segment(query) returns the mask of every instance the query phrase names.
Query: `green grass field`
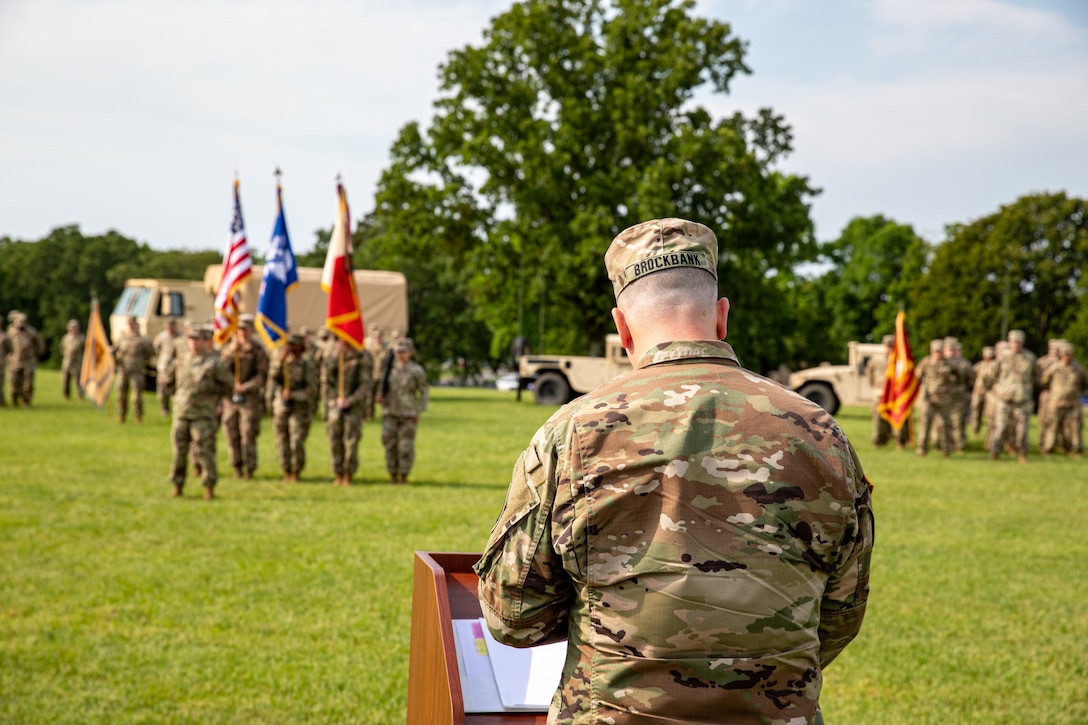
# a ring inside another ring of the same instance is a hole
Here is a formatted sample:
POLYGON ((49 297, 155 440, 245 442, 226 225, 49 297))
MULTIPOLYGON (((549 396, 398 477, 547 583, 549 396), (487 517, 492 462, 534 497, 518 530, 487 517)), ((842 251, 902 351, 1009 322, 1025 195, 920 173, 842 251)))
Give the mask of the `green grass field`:
MULTIPOLYGON (((281 483, 269 424, 263 431, 256 481, 221 480, 218 502, 204 502, 194 481, 181 501, 168 498, 169 428, 148 394, 146 423, 120 426, 112 412, 60 399, 58 373, 39 371, 37 405, 29 410, 0 409, 0 723, 403 723, 406 706, 413 550, 479 551, 500 508, 513 459, 551 411, 493 390, 435 388, 420 430, 416 468, 407 487, 387 484, 377 423, 365 427, 359 486, 332 487, 323 425, 315 425, 308 444, 309 462, 301 484, 281 483)), ((915 723, 1086 723, 1088 714, 1088 461, 1033 458, 1028 465, 988 461, 977 440, 964 456, 922 458, 892 449, 871 449, 867 410, 849 409, 839 416, 876 487, 877 539, 869 614, 861 635, 828 670, 822 703, 828 723, 864 725, 915 723)), ((226 451, 220 441, 220 468, 227 470, 226 451)))

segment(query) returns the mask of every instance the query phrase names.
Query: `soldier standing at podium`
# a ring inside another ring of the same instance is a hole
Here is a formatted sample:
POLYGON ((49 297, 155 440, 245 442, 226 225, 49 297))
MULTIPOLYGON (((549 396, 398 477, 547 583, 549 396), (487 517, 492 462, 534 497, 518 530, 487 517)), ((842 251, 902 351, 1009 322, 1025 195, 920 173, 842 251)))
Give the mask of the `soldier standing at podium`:
POLYGON ((718 244, 711 229, 679 218, 644 222, 622 232, 610 245, 604 260, 618 300, 612 316, 634 368, 560 409, 540 428, 515 465, 507 499, 476 569, 482 609, 489 628, 501 642, 523 647, 568 639, 564 670, 549 712, 548 723, 821 723, 818 706, 823 670, 858 633, 865 612, 873 534, 869 486, 852 446, 827 412, 781 385, 741 368, 726 336, 729 301, 717 296, 718 244))

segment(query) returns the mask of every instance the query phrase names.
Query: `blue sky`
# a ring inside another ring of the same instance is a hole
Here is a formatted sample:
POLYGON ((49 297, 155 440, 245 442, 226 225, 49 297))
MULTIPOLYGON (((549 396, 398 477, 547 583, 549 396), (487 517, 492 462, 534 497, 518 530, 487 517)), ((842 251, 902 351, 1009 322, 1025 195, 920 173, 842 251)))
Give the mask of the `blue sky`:
MULTIPOLYGON (((248 237, 263 254, 274 221, 274 167, 282 167, 288 225, 297 251, 311 249, 316 228, 331 228, 336 210, 335 176, 342 174, 355 217, 367 211, 395 134, 407 121, 429 122, 437 89, 436 70, 451 49, 479 42, 490 19, 511 5, 497 0, 403 0, 395 4, 364 0, 0 0, 0 236, 37 240, 59 225, 76 223, 89 235, 112 228, 159 249, 221 249, 229 235, 232 175, 239 173, 248 237)), ((793 126, 795 150, 783 165, 824 190, 812 203, 818 239, 832 240, 853 216, 883 213, 937 243, 946 224, 972 221, 1033 190, 1088 194, 1088 1, 1067 0, 700 0, 696 13, 732 23, 734 33, 748 42, 752 75, 737 79, 729 96, 701 96, 699 101, 721 115, 771 106, 793 126)))

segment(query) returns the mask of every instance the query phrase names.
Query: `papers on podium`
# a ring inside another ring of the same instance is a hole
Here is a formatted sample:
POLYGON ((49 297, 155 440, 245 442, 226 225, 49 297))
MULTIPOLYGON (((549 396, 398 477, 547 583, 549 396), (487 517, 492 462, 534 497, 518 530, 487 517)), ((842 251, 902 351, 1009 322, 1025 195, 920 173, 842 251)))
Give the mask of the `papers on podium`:
POLYGON ((517 711, 547 711, 560 679, 566 654, 566 641, 529 648, 516 648, 497 642, 489 632, 483 619, 455 620, 453 624, 465 713, 517 711))

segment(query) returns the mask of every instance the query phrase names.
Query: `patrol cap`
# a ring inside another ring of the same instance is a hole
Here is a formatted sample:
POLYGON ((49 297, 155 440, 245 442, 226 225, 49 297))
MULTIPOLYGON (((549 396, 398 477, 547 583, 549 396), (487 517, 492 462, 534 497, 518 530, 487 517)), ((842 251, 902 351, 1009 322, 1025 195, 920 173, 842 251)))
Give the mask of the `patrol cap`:
POLYGON ((413 340, 410 338, 400 338, 395 345, 395 352, 413 352, 415 349, 413 340))
POLYGON ((1065 340, 1060 340, 1056 348, 1056 354, 1074 355, 1074 344, 1065 340))
POLYGON ((617 298, 633 282, 649 274, 670 269, 688 267, 706 270, 717 280, 718 242, 713 232, 703 224, 677 218, 668 218, 646 221, 628 228, 615 237, 605 254, 605 265, 617 298))
POLYGON ((1024 331, 1017 329, 1009 330, 1008 337, 1009 342, 1017 341, 1023 343, 1026 338, 1024 331))
POLYGON ((287 342, 290 345, 302 346, 305 345, 305 339, 303 334, 299 332, 293 332, 288 335, 287 342))
POLYGON ((884 335, 882 339, 882 344, 886 347, 890 347, 894 345, 895 339, 895 335, 884 335))
POLYGON ((253 314, 246 313, 240 315, 238 319, 238 329, 253 330, 254 328, 255 318, 253 314))
POLYGON ((931 351, 934 350, 943 350, 944 346, 944 339, 935 339, 931 341, 929 346, 931 351))
POLYGON ((14 309, 9 312, 8 317, 8 321, 14 321, 17 317, 24 316, 22 312, 16 309, 14 309))
POLYGON ((70 319, 67 323, 67 327, 70 328, 74 328, 79 326, 79 322, 78 321, 74 319, 70 319))
POLYGON ((984 346, 982 349, 982 353, 984 357, 988 356, 992 357, 995 353, 995 350, 993 346, 984 346))
POLYGON ((193 324, 189 329, 187 333, 187 337, 192 339, 209 340, 213 339, 214 335, 214 331, 210 326, 193 324))

